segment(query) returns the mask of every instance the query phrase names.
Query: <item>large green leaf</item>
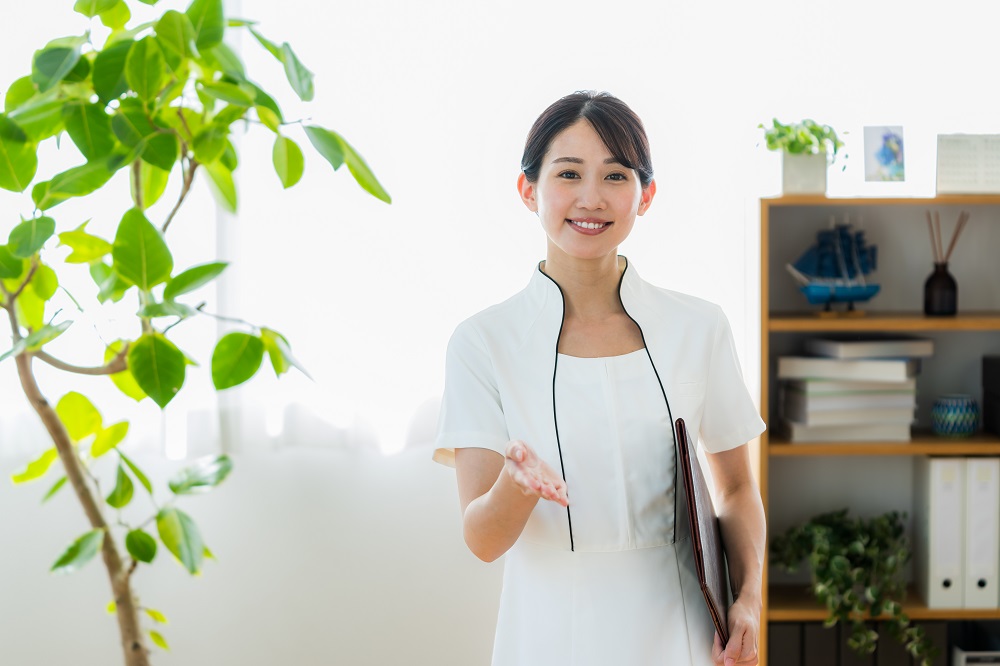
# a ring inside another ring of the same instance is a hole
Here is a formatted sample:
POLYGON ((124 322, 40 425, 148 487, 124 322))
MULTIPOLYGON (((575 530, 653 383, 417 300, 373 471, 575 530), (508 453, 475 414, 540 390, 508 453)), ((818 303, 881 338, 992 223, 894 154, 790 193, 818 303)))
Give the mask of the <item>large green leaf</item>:
POLYGON ((4 113, 9 113, 32 98, 36 94, 37 90, 31 80, 30 74, 16 80, 10 85, 4 98, 4 113))
POLYGON ((119 0, 77 0, 74 6, 74 11, 78 12, 89 18, 91 18, 109 10, 117 4, 119 0))
POLYGON ((110 165, 111 158, 94 161, 81 166, 73 168, 58 174, 49 181, 38 183, 32 189, 32 198, 38 208, 42 210, 47 210, 70 198, 89 194, 97 190, 109 181, 115 170, 110 165))
POLYGON ((157 544, 154 538, 147 533, 140 529, 136 529, 129 532, 126 536, 125 542, 126 548, 129 553, 135 560, 146 563, 150 563, 154 560, 157 550, 157 544))
MULTIPOLYGON (((126 370, 110 375, 111 379, 121 392, 127 396, 138 402, 147 397, 146 393, 141 389, 129 369, 126 370)), ((108 363, 116 357, 124 347, 125 341, 121 340, 116 340, 106 347, 104 358, 104 363, 108 363)))
POLYGON ((125 281, 115 272, 111 266, 101 261, 96 261, 90 264, 89 272, 95 283, 99 288, 98 299, 100 303, 104 303, 109 300, 116 302, 120 301, 123 296, 132 285, 125 281))
POLYGON ((65 105, 63 113, 65 127, 73 142, 88 161, 102 158, 111 154, 116 142, 111 127, 111 117, 105 112, 103 104, 90 104, 78 103, 65 105))
POLYGON ((302 177, 304 169, 304 159, 300 148, 293 140, 279 135, 276 138, 272 152, 272 158, 275 169, 285 189, 294 186, 302 177))
POLYGON ((238 85, 224 82, 208 82, 200 81, 199 86, 200 90, 206 94, 216 99, 232 104, 248 107, 253 106, 254 102, 254 97, 238 85))
POLYGON ((15 309, 20 323, 34 331, 38 331, 44 327, 45 315, 45 301, 39 298, 33 289, 27 289, 20 294, 15 304, 15 309))
POLYGON ((169 172, 178 158, 180 149, 178 139, 174 134, 165 132, 155 134, 149 137, 141 154, 142 160, 151 164, 165 171, 169 172))
POLYGON ((225 166, 221 160, 204 165, 204 167, 209 176, 213 191, 217 202, 230 212, 236 212, 238 204, 237 197, 237 193, 231 170, 225 166))
POLYGON ((342 165, 345 159, 343 142, 337 134, 324 128, 316 126, 303 126, 306 134, 312 144, 321 155, 330 163, 334 170, 338 170, 342 165))
POLYGON ((124 454, 119 451, 119 455, 122 461, 126 464, 150 495, 153 494, 152 486, 146 475, 139 469, 137 465, 124 454))
POLYGON ((221 390, 238 385, 248 380, 256 373, 260 366, 263 358, 264 348, 263 342, 258 338, 249 334, 240 332, 231 332, 222 337, 218 342, 212 355, 212 377, 215 388, 221 390))
POLYGON ((120 96, 128 90, 128 84, 125 67, 130 50, 135 42, 131 40, 125 40, 109 46, 99 53, 95 59, 92 78, 95 91, 98 95, 101 101, 105 103, 120 96))
POLYGON ((123 466, 119 464, 116 475, 116 485, 107 497, 106 502, 114 508, 120 509, 128 505, 132 498, 134 493, 134 485, 123 466))
POLYGON ((101 22, 107 27, 115 31, 123 30, 128 21, 131 19, 131 13, 128 6, 124 0, 116 0, 115 4, 108 9, 99 14, 101 22))
MULTIPOLYGON (((157 202, 165 191, 169 178, 169 172, 143 160, 140 164, 140 180, 142 209, 149 208, 157 202)), ((136 196, 134 179, 129 178, 130 190, 134 203, 139 207, 139 200, 136 196)))
POLYGON ((15 257, 5 245, 0 245, 0 278, 13 279, 20 277, 24 271, 26 262, 22 259, 15 257))
POLYGON ((130 346, 128 357, 129 367, 140 388, 162 408, 170 402, 183 385, 186 367, 185 355, 161 333, 151 333, 142 336, 130 346))
POLYGON ((51 568, 51 572, 62 573, 71 573, 79 569, 91 560, 98 552, 102 546, 105 534, 103 529, 98 528, 84 534, 68 547, 51 568))
POLYGON ((56 412, 65 426, 72 441, 77 442, 92 434, 99 432, 102 428, 102 418, 100 413, 90 400, 81 393, 71 391, 63 396, 56 405, 56 412))
POLYGON ((63 260, 67 263, 88 263, 102 258, 112 251, 113 246, 107 241, 99 237, 90 234, 85 231, 86 222, 76 229, 58 234, 60 245, 70 247, 72 252, 63 260))
POLYGON ((0 115, 0 188, 16 192, 24 191, 35 175, 37 168, 37 161, 36 146, 30 141, 25 133, 12 119, 5 115, 0 115))
POLYGON ((29 463, 24 471, 12 475, 12 480, 14 484, 19 484, 38 479, 44 476, 58 457, 57 451, 54 447, 45 451, 40 457, 29 463))
POLYGON ((146 291, 168 279, 173 267, 173 259, 161 232, 151 224, 140 210, 133 208, 126 212, 119 224, 112 253, 115 272, 124 280, 146 291))
POLYGON ((286 41, 282 46, 282 60, 287 79, 295 92, 303 101, 311 101, 314 96, 313 73, 303 65, 294 52, 289 44, 286 41))
POLYGON ((221 156, 225 149, 228 130, 228 126, 212 123, 202 128, 195 136, 193 146, 197 160, 203 164, 214 162, 221 156))
MULTIPOLYGON (((73 69, 62 79, 66 83, 80 83, 84 81, 89 77, 91 69, 90 59, 85 56, 79 59, 73 69)), ((72 97, 72 92, 68 95, 72 97)), ((70 90, 67 86, 66 91, 70 90)))
POLYGON ((70 72, 74 69, 81 55, 79 47, 56 46, 45 48, 36 52, 33 59, 32 70, 32 80, 38 88, 40 92, 44 92, 54 87, 70 72))
POLYGON ((391 197, 384 189, 359 153, 340 135, 330 130, 316 126, 306 126, 305 130, 310 140, 317 149, 331 164, 336 171, 342 163, 346 163, 351 173, 360 186, 378 199, 391 204, 391 197))
POLYGON ((218 455, 200 459, 194 464, 178 472, 168 483, 171 491, 177 495, 196 494, 207 492, 222 483, 232 470, 233 466, 231 458, 226 455, 218 455))
POLYGON ((261 339, 272 363, 276 376, 280 377, 292 367, 296 368, 306 376, 312 379, 312 377, 292 354, 288 341, 282 334, 266 327, 261 327, 261 339))
POLYGON ((8 248, 15 257, 29 258, 41 249, 45 243, 53 234, 55 230, 55 221, 49 217, 42 216, 22 222, 11 231, 8 242, 8 248))
POLYGON ((125 438, 129 430, 129 423, 126 421, 121 421, 99 431, 96 436, 93 444, 91 445, 90 454, 95 459, 102 456, 119 445, 125 438))
POLYGON ((197 526, 189 516, 176 508, 163 508, 157 515, 157 527, 160 538, 164 545, 191 574, 199 573, 204 555, 204 544, 197 526))
POLYGON ((126 60, 125 71, 128 84, 144 102, 154 98, 162 87, 165 75, 164 66, 164 58, 154 36, 147 36, 135 43, 129 52, 126 60))
POLYGON ((63 128, 62 109, 65 101, 59 97, 59 89, 55 88, 46 92, 37 94, 17 106, 9 111, 9 118, 17 124, 31 142, 38 143, 61 132, 63 128))
POLYGON ((50 267, 42 263, 40 263, 31 281, 31 288, 38 297, 44 301, 50 300, 57 290, 59 285, 58 278, 54 270, 50 267))
POLYGON ((229 264, 226 262, 215 262, 192 267, 172 278, 168 283, 164 291, 164 299, 173 299, 180 295, 190 292, 210 282, 220 275, 229 264))
POLYGON ((222 42, 225 28, 225 21, 222 0, 194 0, 185 12, 194 27, 196 38, 196 46, 201 51, 212 47, 222 42))
POLYGON ((207 65, 216 70, 221 72, 234 79, 242 81, 246 78, 246 71, 243 63, 235 52, 224 43, 220 43, 201 53, 202 58, 207 65))
POLYGON ((155 29, 157 40, 167 64, 172 70, 176 70, 185 59, 196 57, 195 36, 194 28, 188 16, 174 10, 167 10, 157 23, 155 29))

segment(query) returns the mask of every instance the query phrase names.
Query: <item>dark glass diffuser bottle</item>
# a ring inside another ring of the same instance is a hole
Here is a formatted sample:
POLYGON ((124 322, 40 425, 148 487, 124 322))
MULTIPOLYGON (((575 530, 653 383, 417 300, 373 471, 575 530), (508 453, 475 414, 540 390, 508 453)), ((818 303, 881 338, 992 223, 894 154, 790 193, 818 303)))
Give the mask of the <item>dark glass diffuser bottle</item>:
POLYGON ((957 284, 954 278, 947 270, 948 262, 934 262, 934 272, 927 278, 924 287, 924 311, 926 316, 952 316, 956 314, 957 308, 957 284))

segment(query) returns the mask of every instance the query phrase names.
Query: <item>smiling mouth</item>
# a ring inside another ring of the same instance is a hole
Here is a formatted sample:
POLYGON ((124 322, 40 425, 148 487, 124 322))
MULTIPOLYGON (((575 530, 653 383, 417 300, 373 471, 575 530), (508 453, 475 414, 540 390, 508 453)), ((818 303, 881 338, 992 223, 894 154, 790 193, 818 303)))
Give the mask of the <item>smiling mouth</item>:
POLYGON ((567 219, 568 222, 580 228, 585 229, 594 230, 603 228, 612 224, 612 222, 590 222, 567 219))

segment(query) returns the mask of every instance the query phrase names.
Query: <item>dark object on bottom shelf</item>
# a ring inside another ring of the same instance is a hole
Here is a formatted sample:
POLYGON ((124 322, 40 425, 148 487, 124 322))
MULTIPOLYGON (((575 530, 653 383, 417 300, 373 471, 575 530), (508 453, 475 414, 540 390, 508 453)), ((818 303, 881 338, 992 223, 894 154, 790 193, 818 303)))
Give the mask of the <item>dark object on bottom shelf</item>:
POLYGON ((838 633, 836 629, 827 629, 820 623, 805 623, 803 627, 803 664, 809 666, 838 666, 837 660, 838 652, 838 633))
POLYGON ((1000 355, 984 355, 982 359, 982 385, 985 391, 990 391, 996 395, 1000 395, 1000 355))
POLYGON ((875 660, 876 666, 912 666, 913 659, 902 644, 890 636, 886 635, 881 635, 877 647, 875 655, 875 660))
POLYGON ((952 275, 947 271, 947 263, 934 263, 934 270, 925 282, 924 291, 924 311, 926 316, 954 316, 957 311, 957 283, 952 275))
POLYGON ((983 427, 985 431, 1000 435, 1000 392, 993 392, 985 388, 983 402, 983 427))
POLYGON ((803 625, 799 623, 769 623, 768 630, 768 666, 805 666, 802 658, 803 654, 802 635, 803 625))

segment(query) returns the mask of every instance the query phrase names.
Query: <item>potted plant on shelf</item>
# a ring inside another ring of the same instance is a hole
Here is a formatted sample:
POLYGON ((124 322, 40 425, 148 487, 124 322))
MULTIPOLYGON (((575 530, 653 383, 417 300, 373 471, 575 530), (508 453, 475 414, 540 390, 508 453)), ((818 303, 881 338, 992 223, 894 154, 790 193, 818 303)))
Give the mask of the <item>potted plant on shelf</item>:
POLYGON ((798 123, 784 124, 774 118, 771 127, 767 128, 762 124, 757 127, 764 129, 767 149, 782 152, 782 190, 784 194, 822 194, 826 192, 828 166, 833 164, 844 145, 832 126, 820 124, 810 119, 805 119, 798 123))
POLYGON ((142 622, 163 623, 163 614, 140 602, 133 588, 133 574, 153 561, 163 546, 192 575, 212 556, 192 518, 175 505, 178 499, 213 488, 225 479, 233 466, 228 456, 213 456, 179 472, 169 483, 169 493, 155 494, 148 477, 123 450, 130 430, 128 420, 106 425, 97 406, 79 390, 53 396, 54 387, 41 387, 31 364, 38 361, 67 372, 65 386, 74 387, 73 376, 107 376, 129 399, 167 406, 184 384, 187 366, 196 362, 169 338, 173 327, 195 317, 212 316, 240 323, 216 342, 209 365, 216 391, 242 384, 258 372, 266 355, 278 377, 298 365, 284 336, 272 328, 210 314, 188 300, 191 292, 217 278, 228 265, 220 261, 176 270, 167 235, 197 178, 206 174, 220 206, 235 212, 238 196, 233 176, 239 157, 230 136, 244 126, 275 135, 271 159, 281 184, 288 189, 301 179, 305 161, 292 132, 301 131, 335 170, 344 164, 362 188, 388 204, 390 198, 361 157, 341 135, 320 126, 286 119, 273 97, 250 79, 240 58, 222 41, 226 30, 246 30, 281 63, 293 92, 305 102, 313 98, 313 76, 287 43, 273 44, 249 21, 224 17, 222 0, 194 0, 184 11, 168 10, 149 21, 132 26, 132 10, 149 13, 158 0, 77 0, 72 9, 89 21, 83 34, 54 39, 34 53, 29 74, 13 82, 7 92, 0 120, 0 188, 31 194, 28 215, 7 225, 0 246, 0 309, 10 324, 12 347, 0 355, 0 371, 16 371, 26 398, 43 423, 52 446, 12 477, 15 483, 38 482, 60 464, 64 473, 44 496, 46 500, 68 485, 83 509, 88 525, 53 563, 53 571, 74 572, 100 552, 112 587, 108 611, 116 615, 126 666, 148 666, 147 637, 164 649, 167 641, 155 628, 143 629, 142 622), (97 359, 61 359, 52 354, 48 343, 65 334, 76 316, 97 315, 102 303, 124 301, 136 313, 97 359), (67 219, 54 209, 69 198, 86 196, 113 185, 129 203, 116 211, 96 207, 91 220, 67 219), (41 142, 60 140, 79 151, 79 166, 38 180, 41 142), (70 309, 56 309, 56 292, 72 271, 89 270, 93 293, 76 293, 70 309), (146 520, 131 521, 121 511, 141 492, 149 494, 154 509, 146 520), (154 208, 173 176, 180 180, 177 197, 154 208), (119 170, 128 178, 112 179, 119 170), (119 513, 109 520, 109 507, 119 513))
POLYGON ((919 626, 913 626, 901 607, 906 592, 902 569, 912 556, 903 529, 902 514, 893 511, 870 519, 849 518, 847 509, 820 515, 772 539, 770 561, 788 571, 796 571, 803 560, 807 560, 811 570, 811 591, 829 613, 824 626, 831 627, 841 622, 851 626, 850 647, 861 655, 873 654, 880 635, 865 624, 865 620, 883 616, 882 624, 894 638, 900 642, 921 666, 929 666, 937 651, 919 626))

